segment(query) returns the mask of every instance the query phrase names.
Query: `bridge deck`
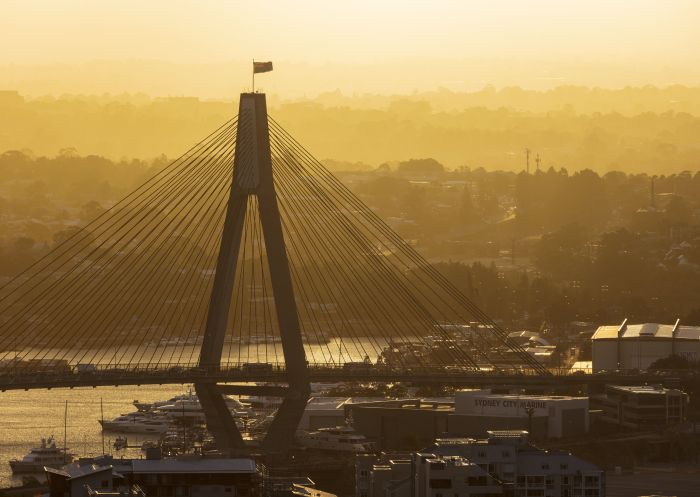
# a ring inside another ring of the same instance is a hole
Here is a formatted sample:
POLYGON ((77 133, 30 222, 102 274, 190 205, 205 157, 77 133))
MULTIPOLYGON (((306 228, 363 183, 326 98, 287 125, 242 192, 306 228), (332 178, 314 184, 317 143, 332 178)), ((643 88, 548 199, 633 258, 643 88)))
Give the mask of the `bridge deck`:
MULTIPOLYGON (((312 382, 406 382, 416 384, 436 384, 460 386, 509 385, 541 385, 545 386, 599 384, 637 384, 660 383, 671 385, 700 382, 700 375, 691 372, 667 371, 648 372, 632 371, 603 372, 594 374, 572 373, 568 370, 551 369, 549 374, 540 374, 525 370, 521 372, 500 371, 448 370, 444 368, 411 370, 369 367, 365 368, 351 368, 327 366, 309 366, 310 378, 312 382)), ((123 369, 117 368, 83 372, 68 371, 64 372, 49 371, 41 372, 6 372, 0 375, 0 391, 16 390, 156 384, 215 383, 287 383, 285 367, 277 366, 268 368, 252 367, 205 368, 172 366, 165 368, 143 368, 123 369)))

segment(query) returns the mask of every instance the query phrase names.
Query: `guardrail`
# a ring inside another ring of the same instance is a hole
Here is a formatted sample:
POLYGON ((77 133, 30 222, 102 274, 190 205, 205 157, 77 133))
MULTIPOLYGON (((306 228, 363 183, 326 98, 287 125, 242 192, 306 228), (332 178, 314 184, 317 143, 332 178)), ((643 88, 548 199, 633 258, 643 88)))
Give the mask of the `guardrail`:
MULTIPOLYGON (((228 363, 217 366, 202 367, 198 365, 162 364, 97 365, 90 367, 76 365, 58 370, 54 368, 43 369, 11 368, 0 369, 0 390, 87 386, 190 383, 195 382, 285 382, 286 370, 283 364, 228 363)), ((308 368, 311 381, 364 381, 389 382, 393 381, 451 383, 457 384, 482 383, 545 383, 554 384, 558 382, 574 383, 607 382, 665 382, 689 380, 700 381, 700 371, 659 370, 653 371, 624 370, 590 373, 560 368, 550 369, 550 375, 543 375, 531 370, 522 369, 482 370, 454 367, 432 367, 396 368, 380 365, 318 365, 310 364, 308 368)))

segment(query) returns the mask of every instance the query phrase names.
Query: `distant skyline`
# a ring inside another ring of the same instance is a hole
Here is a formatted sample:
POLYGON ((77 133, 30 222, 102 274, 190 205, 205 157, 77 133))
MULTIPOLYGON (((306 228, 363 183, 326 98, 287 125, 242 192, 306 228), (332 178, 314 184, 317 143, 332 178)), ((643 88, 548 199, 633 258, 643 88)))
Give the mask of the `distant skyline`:
POLYGON ((284 97, 310 96, 337 89, 347 93, 406 93, 444 88, 468 92, 489 85, 545 89, 561 85, 602 86, 700 84, 700 2, 689 0, 601 0, 575 1, 533 0, 528 2, 513 0, 473 1, 439 0, 432 2, 359 0, 348 4, 315 0, 288 2, 164 1, 4 0, 0 24, 0 88, 15 89, 29 95, 70 93, 143 92, 155 95, 194 95, 206 98, 228 98, 249 86, 250 60, 274 60, 276 71, 259 79, 260 87, 284 97))

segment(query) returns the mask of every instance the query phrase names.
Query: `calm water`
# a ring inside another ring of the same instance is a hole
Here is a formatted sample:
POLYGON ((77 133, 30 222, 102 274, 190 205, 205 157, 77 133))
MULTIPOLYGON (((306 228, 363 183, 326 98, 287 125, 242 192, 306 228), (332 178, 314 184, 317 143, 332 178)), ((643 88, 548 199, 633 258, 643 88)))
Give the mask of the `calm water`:
MULTIPOLYGON (((87 363, 116 365, 139 364, 188 364, 193 365, 197 363, 200 351, 200 345, 151 345, 142 346, 128 345, 119 348, 55 349, 46 352, 41 349, 27 349, 16 352, 22 357, 33 357, 56 358, 68 360, 70 364, 87 363)), ((331 364, 342 362, 362 361, 367 356, 374 361, 387 343, 386 339, 362 337, 358 338, 334 338, 327 344, 310 343, 305 344, 305 353, 310 363, 331 364)), ((226 342, 223 348, 222 363, 267 362, 275 364, 284 362, 282 347, 281 343, 240 345, 236 343, 226 342)))
MULTIPOLYGON (((31 448, 39 446, 41 438, 54 435, 59 446, 63 447, 64 419, 65 404, 68 400, 67 435, 69 451, 79 456, 94 456, 102 453, 102 435, 100 423, 100 398, 103 402, 105 419, 111 419, 121 414, 134 411, 132 403, 135 399, 147 402, 165 400, 186 391, 186 387, 178 385, 136 387, 132 386, 0 392, 0 487, 21 483, 21 477, 12 477, 8 460, 25 456, 31 448)), ((343 362, 362 360, 366 351, 372 360, 376 360, 377 341, 363 337, 354 348, 351 340, 335 339, 326 345, 306 345, 307 357, 313 362, 336 362, 341 356, 343 362)), ((251 345, 240 349, 225 343, 224 357, 228 356, 231 361, 272 362, 282 361, 281 344, 267 345, 251 345)), ((162 347, 157 350, 162 353, 161 362, 196 360, 200 347, 162 347)), ((98 363, 120 362, 120 357, 130 357, 137 363, 142 356, 145 360, 153 355, 153 350, 132 350, 128 348, 117 351, 105 351, 98 363)), ((114 453, 112 446, 115 434, 108 432, 105 436, 105 452, 114 453)), ((137 448, 115 454, 138 458, 142 454, 137 448)), ((128 433, 129 444, 136 444, 149 438, 128 433)), ((68 351, 56 350, 48 356, 63 357, 76 354, 68 351)), ((85 351, 87 356, 94 356, 93 351, 85 351)))
MULTIPOLYGON (((92 388, 0 392, 0 487, 21 483, 21 477, 12 477, 8 461, 13 458, 20 458, 27 454, 31 448, 39 445, 40 439, 53 434, 59 446, 63 447, 65 401, 68 401, 67 435, 69 451, 81 456, 90 455, 98 455, 102 453, 102 432, 98 421, 100 417, 100 397, 103 401, 105 419, 111 419, 123 413, 136 410, 132 403, 136 399, 146 401, 164 400, 187 390, 183 386, 110 387, 92 388)), ((105 433, 105 452, 139 457, 140 451, 136 449, 114 453, 112 446, 115 434, 105 433)), ((149 437, 128 434, 129 443, 145 440, 149 437)))

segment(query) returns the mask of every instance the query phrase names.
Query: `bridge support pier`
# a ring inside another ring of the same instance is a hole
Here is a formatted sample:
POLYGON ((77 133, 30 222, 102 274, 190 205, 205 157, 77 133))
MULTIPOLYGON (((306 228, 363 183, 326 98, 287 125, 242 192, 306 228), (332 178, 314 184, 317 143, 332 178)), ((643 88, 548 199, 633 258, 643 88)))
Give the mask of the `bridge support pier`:
MULTIPOLYGON (((284 452, 290 447, 310 394, 309 376, 278 205, 274 182, 265 95, 260 93, 243 93, 240 99, 231 191, 228 204, 199 363, 201 368, 212 369, 220 367, 241 243, 249 197, 256 197, 265 246, 273 295, 286 367, 288 387, 284 392, 284 399, 263 442, 263 448, 272 452, 284 452)), ((207 425, 221 451, 232 452, 243 447, 244 442, 218 388, 213 384, 195 384, 205 414, 207 425)), ((254 392, 257 388, 250 385, 249 390, 254 392)), ((263 385, 259 391, 267 391, 263 385)))
POLYGON ((245 443, 239 431, 222 395, 218 390, 216 384, 202 383, 195 383, 195 391, 199 400, 206 417, 207 428, 214 438, 222 451, 229 453, 240 450, 245 448, 245 443))

